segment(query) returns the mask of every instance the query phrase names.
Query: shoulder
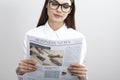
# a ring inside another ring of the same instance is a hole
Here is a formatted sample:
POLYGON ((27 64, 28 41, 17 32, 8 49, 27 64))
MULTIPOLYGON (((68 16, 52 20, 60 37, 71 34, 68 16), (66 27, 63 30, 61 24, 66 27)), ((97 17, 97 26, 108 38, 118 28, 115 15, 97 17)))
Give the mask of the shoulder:
POLYGON ((78 38, 85 38, 84 34, 79 31, 75 30, 71 28, 69 28, 67 32, 69 32, 67 33, 73 37, 78 38))
POLYGON ((40 34, 41 32, 41 35, 43 31, 44 33, 43 29, 44 31, 44 26, 45 25, 34 28, 31 29, 26 32, 25 35, 34 35, 35 36, 40 34))

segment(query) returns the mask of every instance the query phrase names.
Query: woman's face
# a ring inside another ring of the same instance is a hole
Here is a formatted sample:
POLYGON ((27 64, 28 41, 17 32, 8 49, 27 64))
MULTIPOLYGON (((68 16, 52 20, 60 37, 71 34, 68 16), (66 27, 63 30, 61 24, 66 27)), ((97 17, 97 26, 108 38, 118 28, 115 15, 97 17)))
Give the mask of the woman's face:
POLYGON ((63 22, 71 11, 71 1, 69 0, 49 0, 48 4, 47 5, 48 21, 49 20, 51 22, 63 22))

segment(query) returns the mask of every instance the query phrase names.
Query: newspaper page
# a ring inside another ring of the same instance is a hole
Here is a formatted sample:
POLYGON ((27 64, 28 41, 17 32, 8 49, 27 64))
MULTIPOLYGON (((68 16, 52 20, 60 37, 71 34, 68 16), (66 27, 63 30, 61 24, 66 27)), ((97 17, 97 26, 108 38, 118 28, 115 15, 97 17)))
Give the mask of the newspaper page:
POLYGON ((67 69, 70 65, 71 64, 76 63, 80 63, 81 52, 82 44, 82 39, 80 38, 81 39, 64 40, 50 40, 42 39, 35 37, 31 36, 27 36, 27 43, 28 41, 27 46, 28 44, 27 53, 27 58, 29 58, 35 60, 37 63, 37 67, 38 67, 36 71, 31 72, 24 74, 23 80, 80 80, 75 76, 71 75, 69 71, 67 69))

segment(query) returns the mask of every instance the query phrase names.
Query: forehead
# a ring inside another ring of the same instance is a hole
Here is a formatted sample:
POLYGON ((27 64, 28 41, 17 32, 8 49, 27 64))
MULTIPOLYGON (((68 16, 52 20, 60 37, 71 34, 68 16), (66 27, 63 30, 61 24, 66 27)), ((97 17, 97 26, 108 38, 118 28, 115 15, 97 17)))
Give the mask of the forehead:
POLYGON ((69 0, 54 0, 57 1, 61 4, 66 3, 68 3, 70 5, 71 5, 71 1, 69 0))

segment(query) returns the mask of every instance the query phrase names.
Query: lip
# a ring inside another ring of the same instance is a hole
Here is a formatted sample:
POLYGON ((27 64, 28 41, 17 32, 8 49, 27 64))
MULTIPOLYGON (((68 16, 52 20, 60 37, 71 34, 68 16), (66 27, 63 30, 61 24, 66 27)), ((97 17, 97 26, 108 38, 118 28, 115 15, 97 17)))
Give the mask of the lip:
POLYGON ((61 15, 57 14, 52 14, 57 18, 63 17, 61 15))

